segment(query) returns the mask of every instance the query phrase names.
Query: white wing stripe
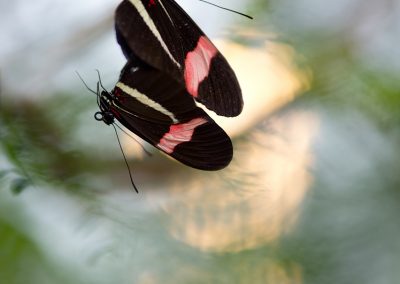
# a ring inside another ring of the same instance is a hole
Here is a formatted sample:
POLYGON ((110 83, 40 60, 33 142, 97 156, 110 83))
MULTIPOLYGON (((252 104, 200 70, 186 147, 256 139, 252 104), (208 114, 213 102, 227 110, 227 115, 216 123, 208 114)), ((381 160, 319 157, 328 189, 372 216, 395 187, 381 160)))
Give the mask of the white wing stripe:
MULTIPOLYGON (((170 52, 166 44, 162 38, 160 34, 153 21, 147 12, 145 7, 144 7, 142 2, 139 0, 129 0, 129 1, 136 9, 139 13, 142 18, 151 31, 160 43, 162 47, 174 63, 176 65, 180 68, 181 68, 180 64, 177 62, 170 52)), ((163 5, 161 6, 165 9, 163 5)), ((167 13, 168 17, 170 16, 167 13)))
POLYGON ((170 117, 174 124, 179 122, 174 115, 174 114, 169 111, 163 107, 163 106, 156 102, 152 100, 148 97, 137 90, 130 87, 120 82, 119 81, 116 85, 119 89, 133 97, 143 104, 148 106, 156 110, 169 117, 170 117))

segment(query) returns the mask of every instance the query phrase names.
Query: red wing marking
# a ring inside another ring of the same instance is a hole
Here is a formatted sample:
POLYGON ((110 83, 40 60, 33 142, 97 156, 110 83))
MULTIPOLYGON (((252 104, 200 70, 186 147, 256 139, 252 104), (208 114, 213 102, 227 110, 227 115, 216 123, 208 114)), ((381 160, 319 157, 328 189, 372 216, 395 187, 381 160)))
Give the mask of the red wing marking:
POLYGON ((187 54, 185 61, 185 70, 184 75, 185 79, 186 87, 189 93, 194 97, 198 97, 198 88, 200 83, 208 76, 210 68, 211 61, 218 51, 214 45, 204 36, 201 36, 199 40, 195 49, 187 54))
POLYGON ((199 126, 207 123, 207 120, 203 118, 195 118, 188 122, 180 124, 171 125, 169 131, 170 132, 165 133, 161 139, 157 147, 169 154, 173 153, 176 146, 184 142, 187 142, 191 140, 195 129, 199 126))

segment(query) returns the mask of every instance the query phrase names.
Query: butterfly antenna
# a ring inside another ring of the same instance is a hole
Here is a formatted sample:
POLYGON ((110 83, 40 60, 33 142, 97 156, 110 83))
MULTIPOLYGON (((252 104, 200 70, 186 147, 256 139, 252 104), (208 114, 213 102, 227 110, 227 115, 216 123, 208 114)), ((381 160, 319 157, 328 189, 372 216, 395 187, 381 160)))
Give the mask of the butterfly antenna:
POLYGON ((120 148, 125 161, 126 165, 128 169, 129 174, 132 185, 136 192, 137 193, 139 193, 137 187, 136 187, 134 182, 133 179, 131 172, 131 170, 128 163, 125 155, 121 144, 120 141, 117 131, 113 123, 112 125, 116 134, 118 143, 120 148))
POLYGON ((123 132, 137 143, 141 146, 142 150, 149 156, 151 157, 152 155, 152 153, 151 153, 147 150, 145 148, 138 140, 127 132, 121 127, 117 124, 113 124, 116 126, 123 132))
POLYGON ((100 104, 100 93, 99 86, 99 82, 97 82, 97 103, 99 108, 101 109, 100 104))
POLYGON ((99 94, 97 93, 89 87, 78 72, 79 71, 75 71, 77 75, 88 90, 97 96, 99 94))
POLYGON ((246 14, 239 12, 235 10, 234 10, 221 6, 215 4, 204 0, 198 0, 200 1, 216 7, 221 9, 229 11, 240 15, 246 17, 250 19, 252 19, 254 18, 246 14))
POLYGON ((97 72, 100 84, 100 85, 104 91, 108 92, 103 85, 101 79, 100 71, 97 69, 96 68, 96 72, 97 72))

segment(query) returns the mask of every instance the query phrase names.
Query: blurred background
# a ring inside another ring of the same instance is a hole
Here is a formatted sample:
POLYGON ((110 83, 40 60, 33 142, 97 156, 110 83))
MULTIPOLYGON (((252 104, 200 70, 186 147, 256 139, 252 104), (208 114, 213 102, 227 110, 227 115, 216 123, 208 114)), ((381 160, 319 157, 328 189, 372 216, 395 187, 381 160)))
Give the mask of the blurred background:
POLYGON ((140 193, 134 193, 113 129, 94 120, 93 115, 97 110, 95 97, 87 91, 75 72, 79 72, 93 89, 98 79, 95 69, 99 69, 105 86, 112 91, 125 60, 116 42, 113 27, 113 11, 120 1, 112 0, 67 1, 63 0, 10 1, 0 0, 0 283, 278 283, 336 283, 400 283, 400 164, 399 155, 400 133, 400 2, 396 0, 344 0, 334 1, 312 0, 213 0, 213 3, 248 13, 256 19, 250 20, 194 0, 177 1, 215 42, 235 70, 242 87, 245 104, 244 112, 237 118, 215 118, 234 140, 234 159, 229 167, 219 172, 202 172, 184 166, 168 158, 143 142, 143 146, 154 154, 149 158, 138 144, 124 134, 120 136, 140 193))

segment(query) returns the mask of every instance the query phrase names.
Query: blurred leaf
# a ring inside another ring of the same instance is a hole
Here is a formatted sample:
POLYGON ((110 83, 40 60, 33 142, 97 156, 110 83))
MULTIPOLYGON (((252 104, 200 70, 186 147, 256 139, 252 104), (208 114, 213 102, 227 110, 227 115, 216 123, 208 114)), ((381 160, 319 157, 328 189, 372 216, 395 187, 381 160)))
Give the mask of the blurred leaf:
POLYGON ((31 185, 31 181, 26 178, 18 178, 14 180, 13 181, 11 184, 11 189, 14 194, 19 194, 27 187, 31 185))

